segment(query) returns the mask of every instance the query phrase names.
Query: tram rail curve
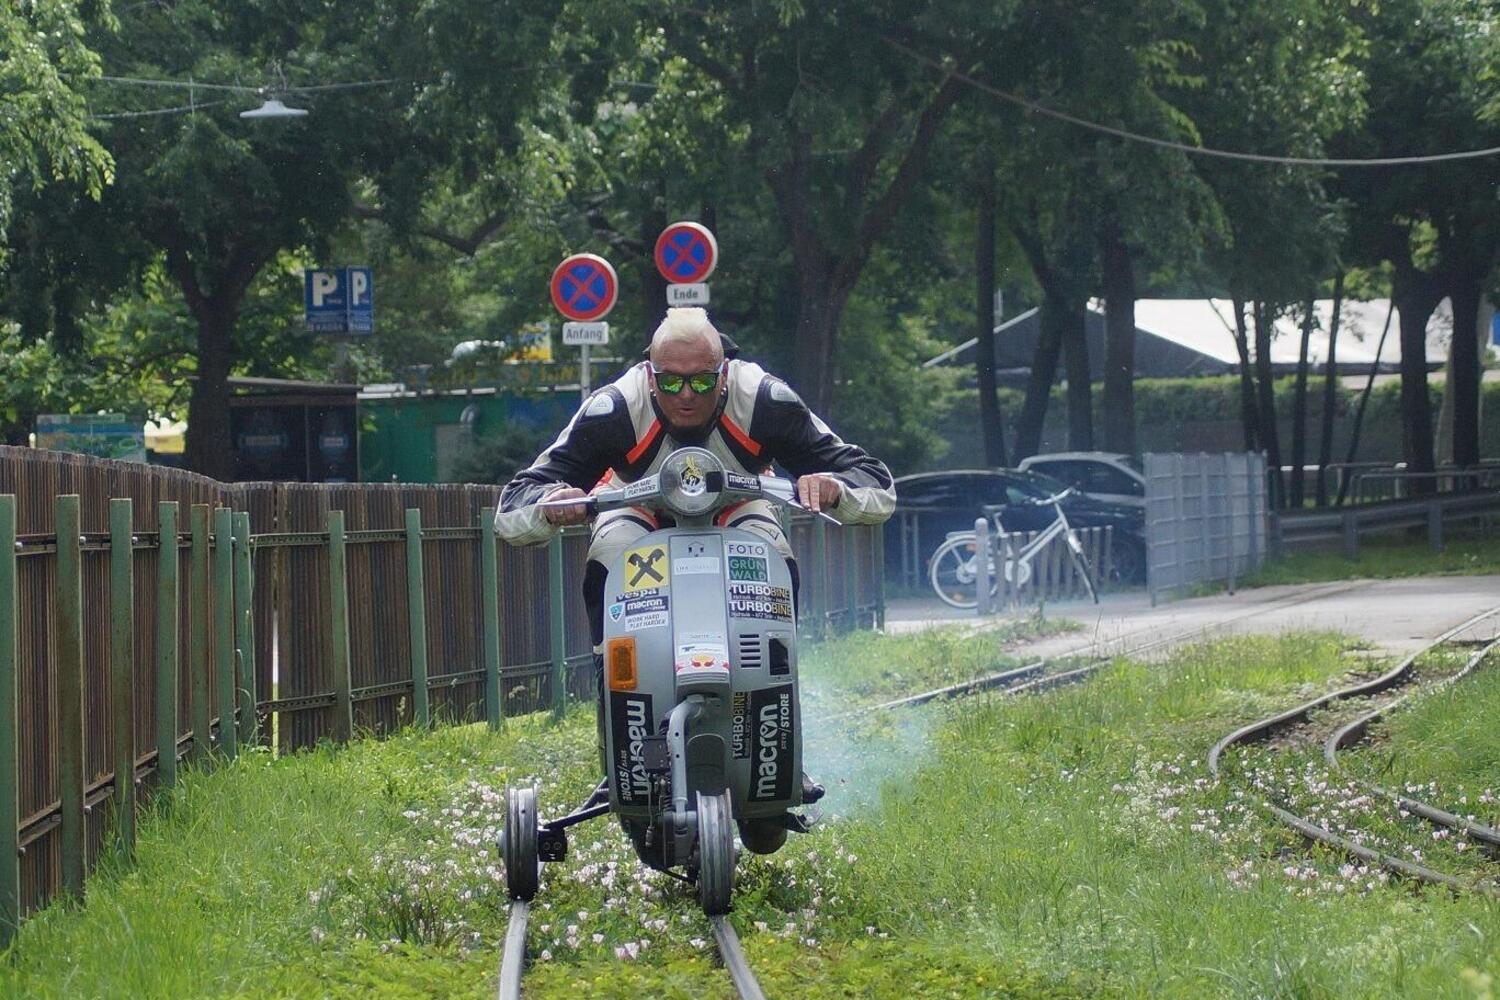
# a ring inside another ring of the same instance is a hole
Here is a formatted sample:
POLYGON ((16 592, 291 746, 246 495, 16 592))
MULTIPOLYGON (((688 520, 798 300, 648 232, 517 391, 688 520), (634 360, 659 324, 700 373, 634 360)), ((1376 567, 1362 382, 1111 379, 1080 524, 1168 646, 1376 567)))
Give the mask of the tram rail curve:
MULTIPOLYGON (((1214 780, 1225 780, 1221 765, 1225 751, 1233 747, 1264 740, 1293 726, 1307 724, 1312 713, 1340 701, 1378 694, 1411 680, 1417 661, 1425 654, 1446 644, 1484 620, 1500 613, 1500 606, 1477 614, 1448 630, 1383 673, 1369 680, 1335 690, 1294 707, 1240 727, 1218 741, 1208 753, 1208 769, 1214 780)), ((1491 882, 1463 879, 1402 858, 1380 852, 1332 831, 1322 824, 1301 816, 1263 796, 1257 796, 1257 803, 1261 809, 1304 837, 1367 863, 1420 882, 1443 886, 1457 892, 1476 892, 1500 899, 1500 887, 1491 882)))

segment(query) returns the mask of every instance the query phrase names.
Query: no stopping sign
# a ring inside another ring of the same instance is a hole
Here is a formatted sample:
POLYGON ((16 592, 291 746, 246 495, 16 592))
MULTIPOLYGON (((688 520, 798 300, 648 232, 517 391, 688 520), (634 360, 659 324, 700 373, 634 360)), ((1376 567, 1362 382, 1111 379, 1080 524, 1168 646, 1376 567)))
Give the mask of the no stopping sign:
POLYGON ((601 319, 610 312, 616 302, 618 294, 618 279, 614 268, 603 258, 593 254, 575 254, 565 259, 554 271, 550 285, 552 299, 556 308, 567 319, 579 322, 588 322, 601 319))

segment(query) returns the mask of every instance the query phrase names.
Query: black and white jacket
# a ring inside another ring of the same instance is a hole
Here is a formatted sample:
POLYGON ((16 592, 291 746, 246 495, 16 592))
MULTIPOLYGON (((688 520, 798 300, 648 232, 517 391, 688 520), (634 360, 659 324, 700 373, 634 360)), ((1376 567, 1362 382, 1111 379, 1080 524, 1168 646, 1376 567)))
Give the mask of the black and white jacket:
POLYGON ((497 533, 514 545, 535 544, 549 539, 556 530, 533 504, 565 485, 590 490, 607 477, 626 484, 654 472, 673 450, 687 445, 705 447, 723 460, 729 470, 749 474, 763 473, 775 462, 793 476, 827 472, 843 484, 840 502, 828 512, 843 523, 878 523, 890 517, 896 503, 892 477, 886 466, 857 446, 843 442, 784 382, 753 363, 735 359, 728 361, 727 392, 716 417, 694 441, 674 438, 651 396, 648 366, 644 361, 589 396, 553 444, 504 487, 496 520, 497 533))

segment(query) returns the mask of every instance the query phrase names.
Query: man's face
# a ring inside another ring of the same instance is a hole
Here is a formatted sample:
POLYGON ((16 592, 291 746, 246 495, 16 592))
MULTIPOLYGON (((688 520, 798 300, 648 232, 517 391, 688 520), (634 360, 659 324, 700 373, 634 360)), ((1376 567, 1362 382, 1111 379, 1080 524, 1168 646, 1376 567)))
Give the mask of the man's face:
MULTIPOLYGON (((723 359, 705 337, 691 340, 668 342, 652 349, 651 363, 657 372, 688 376, 717 371, 723 359)), ((722 378, 711 392, 700 395, 687 383, 678 394, 669 394, 659 388, 654 373, 652 379, 658 404, 672 426, 684 430, 694 431, 705 427, 714 414, 722 387, 722 378)))

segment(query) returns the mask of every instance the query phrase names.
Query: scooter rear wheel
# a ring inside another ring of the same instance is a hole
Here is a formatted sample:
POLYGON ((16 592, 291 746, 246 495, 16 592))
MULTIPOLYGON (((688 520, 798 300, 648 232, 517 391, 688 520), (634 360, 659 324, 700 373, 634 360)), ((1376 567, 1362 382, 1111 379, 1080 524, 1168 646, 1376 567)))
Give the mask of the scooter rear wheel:
POLYGON ((501 835, 501 849, 509 895, 514 899, 529 901, 534 898, 539 886, 539 865, 537 841, 538 823, 535 789, 530 787, 510 787, 506 793, 506 823, 501 835))
POLYGON ((712 796, 697 793, 698 846, 698 895, 700 904, 705 913, 712 916, 727 913, 730 909, 735 861, 733 822, 728 790, 712 796))

